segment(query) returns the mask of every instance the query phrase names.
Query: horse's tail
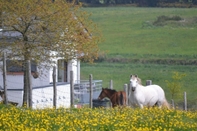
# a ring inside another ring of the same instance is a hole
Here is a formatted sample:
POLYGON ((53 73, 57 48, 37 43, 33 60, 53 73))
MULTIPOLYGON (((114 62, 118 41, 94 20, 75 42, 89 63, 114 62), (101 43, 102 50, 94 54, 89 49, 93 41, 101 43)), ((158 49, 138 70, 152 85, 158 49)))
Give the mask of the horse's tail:
POLYGON ((120 105, 123 105, 124 101, 123 103, 123 95, 121 91, 120 93, 120 100, 119 98, 120 102, 120 105))
POLYGON ((170 105, 166 99, 165 97, 164 103, 163 101, 162 107, 164 107, 168 109, 170 109, 170 105))

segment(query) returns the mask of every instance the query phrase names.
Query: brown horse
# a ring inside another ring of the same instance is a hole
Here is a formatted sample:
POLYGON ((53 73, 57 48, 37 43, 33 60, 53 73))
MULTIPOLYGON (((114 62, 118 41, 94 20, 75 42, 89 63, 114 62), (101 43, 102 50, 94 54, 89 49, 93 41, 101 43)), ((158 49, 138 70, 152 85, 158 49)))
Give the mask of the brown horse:
POLYGON ((100 100, 101 100, 106 97, 109 98, 112 104, 112 107, 119 106, 126 106, 126 98, 127 100, 126 96, 126 92, 122 91, 118 91, 111 89, 106 88, 102 88, 102 90, 98 98, 100 100))

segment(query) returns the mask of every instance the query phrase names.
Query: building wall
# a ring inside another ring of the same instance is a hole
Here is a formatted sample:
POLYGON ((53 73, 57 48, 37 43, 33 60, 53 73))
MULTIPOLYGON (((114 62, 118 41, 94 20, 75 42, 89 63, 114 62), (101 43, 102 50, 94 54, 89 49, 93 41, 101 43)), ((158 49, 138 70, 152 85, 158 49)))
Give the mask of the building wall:
MULTIPOLYGON (((53 71, 52 67, 50 70, 43 70, 43 74, 39 75, 40 76, 36 79, 31 76, 33 90, 32 91, 32 100, 33 108, 42 108, 53 107, 53 84, 52 86, 53 79, 52 77, 53 71)), ((70 83, 69 85, 70 79, 70 73, 71 69, 73 71, 74 83, 80 80, 80 61, 76 61, 74 60, 68 62, 67 73, 68 81, 66 84, 64 83, 61 85, 57 83, 57 108, 62 107, 70 107, 70 83)), ((22 106, 23 98, 23 88, 24 78, 23 73, 19 74, 7 74, 7 87, 8 101, 14 102, 18 103, 18 106, 22 106)), ((0 72, 0 89, 3 89, 3 73, 1 69, 0 72)), ((57 73, 59 71, 56 71, 56 75, 57 73)), ((2 65, 1 61, 0 65, 2 65)))
MULTIPOLYGON (((73 77, 74 83, 75 83, 80 80, 80 61, 72 60, 73 61, 69 61, 68 64, 68 72, 67 76, 70 76, 70 71, 74 71, 73 72, 74 79, 73 77)), ((70 77, 68 77, 68 82, 70 82, 70 77)))
MULTIPOLYGON (((34 88, 32 91, 32 99, 33 103, 32 104, 34 109, 35 109, 52 108, 53 106, 53 86, 51 85, 46 87, 42 87, 34 88)), ((70 84, 63 84, 61 85, 57 85, 57 108, 62 107, 66 108, 70 107, 70 84)))
POLYGON ((19 90, 7 90, 7 97, 8 101, 18 103, 18 106, 22 106, 23 96, 23 92, 20 88, 19 90))
MULTIPOLYGON (((23 73, 22 72, 20 73, 8 74, 6 75, 7 81, 7 89, 23 89, 24 77, 23 73)), ((50 81, 49 80, 49 76, 50 76, 49 72, 45 70, 43 74, 44 75, 42 75, 36 79, 31 75, 32 85, 32 87, 38 86, 49 85, 50 81)), ((3 89, 3 73, 1 70, 0 81, 0 85, 3 89)))
MULTIPOLYGON (((32 92, 32 108, 35 109, 52 108, 53 106, 53 86, 52 84, 47 86, 33 87, 32 92)), ((57 104, 57 108, 62 107, 66 108, 70 107, 70 84, 66 83, 61 84, 57 85, 57 104)), ((21 89, 8 89, 7 93, 7 97, 9 102, 13 102, 18 103, 19 108, 21 105, 22 107, 23 97, 23 90, 21 89)))
MULTIPOLYGON (((32 87, 35 87, 48 85, 53 82, 52 73, 53 75, 53 68, 49 69, 51 70, 46 70, 42 69, 43 71, 43 73, 39 75, 39 77, 35 79, 32 75, 31 77, 32 83, 32 87)), ((21 74, 7 74, 7 89, 23 89, 24 78, 23 73, 19 73, 21 74)), ((70 72, 72 69, 74 78, 74 83, 79 80, 80 80, 80 61, 73 60, 68 62, 68 67, 67 72, 68 82, 70 82, 70 72)), ((1 69, 0 71, 0 85, 2 89, 3 87, 3 73, 1 69)), ((0 64, 1 65, 2 65, 2 61, 0 64)), ((57 75, 57 70, 56 73, 57 75)), ((39 70, 38 71, 39 73, 39 70)))

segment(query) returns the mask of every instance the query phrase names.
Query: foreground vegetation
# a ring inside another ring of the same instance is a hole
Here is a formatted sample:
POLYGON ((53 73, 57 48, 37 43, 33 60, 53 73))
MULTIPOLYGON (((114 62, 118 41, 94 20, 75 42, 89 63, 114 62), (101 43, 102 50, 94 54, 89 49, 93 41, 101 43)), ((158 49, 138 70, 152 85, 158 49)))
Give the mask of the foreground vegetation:
POLYGON ((127 108, 113 108, 115 109, 109 108, 108 109, 102 108, 97 108, 93 109, 87 108, 73 109, 75 108, 67 109, 64 108, 60 109, 54 109, 34 110, 12 107, 6 107, 2 106, 0 110, 0 130, 16 130, 25 131, 29 130, 40 131, 53 131, 51 130, 61 131, 65 130, 70 131, 82 131, 80 130, 89 131, 98 131, 98 130, 102 131, 106 130, 111 131, 120 131, 124 130, 131 131, 150 131, 154 130, 174 131, 182 130, 183 131, 195 131, 197 128, 197 112, 188 112, 177 110, 167 110, 163 109, 161 110, 156 108, 148 109, 134 109, 126 107, 127 108))

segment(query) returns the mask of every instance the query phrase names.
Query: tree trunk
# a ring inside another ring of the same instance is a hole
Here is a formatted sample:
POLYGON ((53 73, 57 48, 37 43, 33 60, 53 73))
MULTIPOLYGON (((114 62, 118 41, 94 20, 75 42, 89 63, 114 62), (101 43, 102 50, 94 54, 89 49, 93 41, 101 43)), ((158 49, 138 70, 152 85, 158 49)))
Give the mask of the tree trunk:
POLYGON ((23 95, 23 106, 26 107, 28 106, 28 102, 27 104, 28 100, 27 102, 28 96, 28 83, 27 76, 27 72, 26 68, 27 70, 26 63, 28 61, 24 61, 24 65, 23 63, 24 69, 24 82, 23 95))

